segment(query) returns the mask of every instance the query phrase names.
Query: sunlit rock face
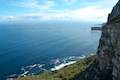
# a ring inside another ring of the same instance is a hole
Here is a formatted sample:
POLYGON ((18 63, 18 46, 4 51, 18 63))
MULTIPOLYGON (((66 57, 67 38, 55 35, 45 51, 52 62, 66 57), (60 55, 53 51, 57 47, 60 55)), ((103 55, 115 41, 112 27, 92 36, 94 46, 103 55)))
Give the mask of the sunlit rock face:
MULTIPOLYGON (((103 26, 102 31, 102 35, 100 39, 98 50, 97 55, 98 69, 101 75, 102 74, 108 75, 112 78, 109 79, 113 80, 111 79, 116 80, 120 80, 120 0, 119 0, 117 4, 114 7, 112 11, 109 15, 108 18, 108 23, 107 21, 106 25, 103 26)), ((101 79, 98 80, 103 80, 101 76, 101 79)))

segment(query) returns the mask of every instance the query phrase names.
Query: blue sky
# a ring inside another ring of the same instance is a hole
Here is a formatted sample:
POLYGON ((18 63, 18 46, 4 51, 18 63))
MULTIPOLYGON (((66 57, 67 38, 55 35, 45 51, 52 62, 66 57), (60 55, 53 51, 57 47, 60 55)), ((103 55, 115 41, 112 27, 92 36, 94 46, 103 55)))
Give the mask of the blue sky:
POLYGON ((50 20, 64 20, 81 21, 106 21, 108 13, 110 13, 112 8, 116 3, 119 0, 0 0, 0 21, 33 21, 50 20))

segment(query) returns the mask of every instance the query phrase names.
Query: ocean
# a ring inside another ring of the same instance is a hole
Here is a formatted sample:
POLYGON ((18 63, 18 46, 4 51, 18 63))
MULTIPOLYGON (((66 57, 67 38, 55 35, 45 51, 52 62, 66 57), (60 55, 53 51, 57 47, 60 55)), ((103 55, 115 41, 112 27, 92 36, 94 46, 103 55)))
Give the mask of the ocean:
POLYGON ((21 68, 27 66, 35 64, 44 64, 44 69, 48 70, 51 67, 53 67, 53 65, 49 65, 55 60, 68 58, 75 56, 73 57, 84 56, 82 55, 86 56, 96 52, 99 40, 101 33, 100 31, 91 31, 91 26, 93 25, 89 23, 69 22, 56 22, 52 23, 42 22, 40 23, 33 24, 29 23, 24 24, 20 23, 8 23, 0 24, 0 80, 4 80, 10 75, 14 74, 18 74, 22 73, 21 68))

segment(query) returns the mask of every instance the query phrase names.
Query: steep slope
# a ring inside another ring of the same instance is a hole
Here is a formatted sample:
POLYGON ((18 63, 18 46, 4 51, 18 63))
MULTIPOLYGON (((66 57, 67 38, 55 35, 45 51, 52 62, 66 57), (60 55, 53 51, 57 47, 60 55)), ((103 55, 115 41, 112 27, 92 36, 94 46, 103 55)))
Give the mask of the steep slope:
POLYGON ((98 48, 97 52, 97 56, 96 61, 83 72, 78 75, 74 80, 120 80, 120 0, 119 0, 117 4, 114 7, 112 11, 108 16, 108 20, 106 24, 102 27, 102 34, 100 39, 98 48))
POLYGON ((108 20, 108 21, 106 25, 104 26, 103 26, 102 30, 102 34, 99 45, 97 55, 98 68, 101 73, 102 71, 102 74, 106 74, 105 73, 109 75, 109 76, 113 78, 113 80, 120 80, 120 0, 119 0, 117 4, 114 7, 111 13, 110 15, 109 13, 108 20))

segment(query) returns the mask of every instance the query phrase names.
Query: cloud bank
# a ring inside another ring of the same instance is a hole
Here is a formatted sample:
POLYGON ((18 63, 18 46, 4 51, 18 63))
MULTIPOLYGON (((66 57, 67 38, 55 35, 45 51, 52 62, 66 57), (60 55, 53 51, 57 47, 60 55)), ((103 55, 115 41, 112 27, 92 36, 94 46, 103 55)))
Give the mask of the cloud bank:
MULTIPOLYGON (((79 1, 77 0, 61 0, 62 3, 64 3, 64 5, 60 4, 60 2, 56 2, 55 0, 46 0, 42 2, 41 2, 38 0, 27 0, 26 2, 22 1, 24 2, 15 3, 17 4, 14 6, 21 8, 27 9, 34 10, 33 12, 26 12, 22 14, 10 15, 4 16, 0 15, 1 22, 2 21, 15 21, 28 20, 26 21, 35 20, 62 20, 79 21, 103 21, 103 22, 107 20, 107 16, 109 12, 110 13, 112 7, 109 7, 112 6, 118 1, 116 0, 110 0, 112 1, 106 0, 107 1, 101 0, 102 1, 98 0, 98 1, 95 0, 80 0, 84 2, 85 1, 85 3, 82 3, 86 5, 82 6, 83 7, 79 6, 74 9, 68 8, 61 7, 64 6, 65 6, 65 5, 69 7, 74 6, 77 4, 79 5, 77 2, 79 1), (106 6, 106 5, 110 5, 110 6, 106 6), (92 3, 90 2, 92 1, 92 3), (102 5, 103 4, 105 5, 102 5)), ((81 2, 80 5, 81 5, 82 5, 81 2)))

